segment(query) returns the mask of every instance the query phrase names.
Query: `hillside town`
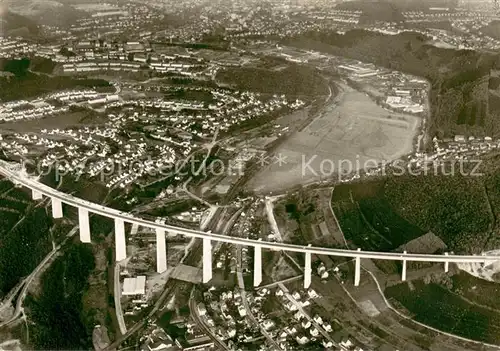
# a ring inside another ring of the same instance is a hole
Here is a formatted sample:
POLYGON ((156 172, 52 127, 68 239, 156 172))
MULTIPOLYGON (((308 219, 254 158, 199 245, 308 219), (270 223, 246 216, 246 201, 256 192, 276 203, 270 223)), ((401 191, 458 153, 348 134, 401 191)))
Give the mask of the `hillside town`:
POLYGON ((500 0, 351 1, 347 0, 179 0, 58 1, 8 0, 0 8, 0 351, 32 349, 177 351, 318 350, 352 351, 427 350, 483 351, 498 348, 500 326, 498 294, 499 194, 498 156, 500 149, 500 0))

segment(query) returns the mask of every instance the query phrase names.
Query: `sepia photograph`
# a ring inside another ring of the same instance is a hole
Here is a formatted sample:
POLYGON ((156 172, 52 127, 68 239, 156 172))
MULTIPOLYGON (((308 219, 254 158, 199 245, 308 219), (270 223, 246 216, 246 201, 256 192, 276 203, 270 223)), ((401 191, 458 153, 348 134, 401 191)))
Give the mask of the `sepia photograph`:
POLYGON ((0 351, 500 351, 500 0, 0 0, 0 351))

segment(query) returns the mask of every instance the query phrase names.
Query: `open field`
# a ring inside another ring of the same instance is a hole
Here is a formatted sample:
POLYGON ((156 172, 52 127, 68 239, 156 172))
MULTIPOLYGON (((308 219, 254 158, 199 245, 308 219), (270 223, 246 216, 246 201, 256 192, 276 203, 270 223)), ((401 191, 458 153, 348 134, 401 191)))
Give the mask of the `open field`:
POLYGON ((255 191, 268 191, 285 189, 298 184, 303 184, 324 179, 336 173, 372 167, 385 160, 393 160, 411 152, 413 148, 413 139, 418 130, 420 118, 414 116, 392 113, 380 107, 366 95, 353 89, 346 85, 340 83, 340 92, 333 103, 320 113, 307 127, 291 136, 276 152, 277 157, 281 156, 285 162, 267 165, 252 183, 255 191))
POLYGON ((80 3, 76 5, 73 6, 78 10, 80 10, 88 12, 93 13, 100 11, 103 11, 118 10, 119 8, 110 4, 89 3, 80 3))
POLYGON ((101 124, 105 122, 105 118, 101 118, 95 113, 91 111, 77 111, 75 112, 71 112, 63 113, 39 119, 25 120, 15 122, 1 123, 0 126, 0 131, 8 132, 10 131, 27 133, 31 132, 35 133, 39 132, 43 129, 49 129, 62 128, 60 129, 73 128, 79 126, 84 126, 96 124, 101 124))
POLYGON ((485 53, 454 50, 436 47, 427 43, 428 38, 418 33, 405 32, 398 35, 384 35, 361 30, 352 30, 343 35, 335 32, 313 31, 297 36, 296 39, 285 42, 285 44, 336 55, 341 55, 420 77, 427 77, 431 83, 430 96, 431 117, 427 126, 428 135, 451 136, 464 133, 478 135, 498 136, 498 120, 498 110, 490 100, 487 81, 490 76, 490 71, 498 68, 498 62, 485 53))

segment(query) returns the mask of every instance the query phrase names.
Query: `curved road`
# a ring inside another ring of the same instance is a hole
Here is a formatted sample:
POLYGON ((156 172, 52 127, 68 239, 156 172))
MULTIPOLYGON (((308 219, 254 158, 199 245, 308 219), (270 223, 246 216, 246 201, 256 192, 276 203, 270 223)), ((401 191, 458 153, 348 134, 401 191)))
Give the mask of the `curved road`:
POLYGON ((113 219, 120 219, 128 223, 135 224, 148 228, 164 230, 168 232, 174 232, 188 237, 201 238, 207 238, 215 241, 229 243, 237 245, 260 247, 275 250, 282 250, 303 253, 343 257, 355 257, 375 259, 400 261, 404 259, 408 261, 454 263, 461 262, 491 263, 500 260, 500 256, 484 255, 449 255, 415 254, 405 254, 390 252, 372 252, 297 245, 273 242, 261 241, 243 238, 233 237, 190 229, 161 224, 139 218, 127 213, 101 205, 90 202, 56 190, 22 174, 18 171, 11 170, 12 165, 1 160, 0 165, 0 173, 15 183, 31 189, 51 198, 56 199, 71 206, 85 209, 92 213, 98 214, 113 219))
POLYGON ((69 238, 76 234, 78 227, 79 226, 75 226, 67 235, 65 239, 46 256, 39 264, 35 269, 22 283, 22 289, 20 294, 17 299, 15 310, 14 314, 8 321, 0 323, 0 327, 6 326, 16 322, 19 318, 23 310, 22 306, 28 292, 28 288, 39 272, 43 270, 48 262, 56 255, 69 238))

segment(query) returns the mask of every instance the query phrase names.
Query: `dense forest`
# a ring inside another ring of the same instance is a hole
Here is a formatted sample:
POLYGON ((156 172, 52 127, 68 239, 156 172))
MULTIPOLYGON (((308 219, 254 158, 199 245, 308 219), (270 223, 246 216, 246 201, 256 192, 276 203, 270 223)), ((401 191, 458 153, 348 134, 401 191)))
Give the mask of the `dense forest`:
MULTIPOLYGON (((30 59, 25 58, 18 60, 12 60, 0 59, 0 71, 12 73, 12 77, 0 77, 0 101, 8 101, 21 99, 32 98, 44 94, 66 89, 79 88, 98 88, 113 91, 113 89, 107 81, 99 79, 75 78, 63 76, 58 76, 54 77, 36 72, 31 71, 32 63, 30 59)), ((47 70, 47 63, 37 59, 35 62, 35 68, 42 68, 42 70, 47 70)))
POLYGON ((262 68, 230 68, 220 71, 217 75, 217 80, 221 81, 224 83, 233 85, 238 89, 248 90, 261 93, 278 94, 284 94, 288 96, 299 96, 304 97, 311 96, 316 97, 322 95, 328 95, 328 82, 323 78, 319 72, 309 67, 297 65, 292 65, 280 71, 275 71, 262 68))
POLYGON ((492 219, 488 206, 488 199, 484 189, 483 179, 469 178, 458 176, 426 176, 414 177, 410 176, 404 177, 390 178, 385 185, 385 197, 392 206, 396 212, 413 224, 421 228, 425 231, 430 231, 439 236, 453 251, 467 253, 479 253, 483 250, 487 249, 491 231, 492 219))
POLYGON ((51 235, 52 219, 48 216, 44 207, 34 207, 34 203, 31 202, 28 195, 19 189, 12 189, 12 183, 5 181, 0 182, 2 190, 8 189, 0 197, 0 296, 5 295, 20 282, 22 278, 30 274, 33 270, 52 249, 52 240, 51 235))
POLYGON ((500 243, 500 228, 497 219, 500 214, 500 172, 496 171, 487 172, 481 177, 469 177, 458 174, 453 176, 438 175, 400 176, 390 176, 380 180, 341 185, 335 188, 332 204, 347 239, 360 247, 370 250, 393 250, 410 241, 430 232, 442 239, 450 251, 457 253, 479 253, 497 248, 500 243))
POLYGON ((88 285, 88 278, 95 266, 94 258, 91 247, 85 244, 76 243, 68 247, 63 255, 59 256, 41 278, 42 285, 40 294, 36 296, 29 295, 25 302, 30 321, 37 326, 30 329, 30 341, 34 349, 68 350, 83 349, 92 349, 92 332, 93 324, 90 316, 85 313, 82 300, 88 285))

